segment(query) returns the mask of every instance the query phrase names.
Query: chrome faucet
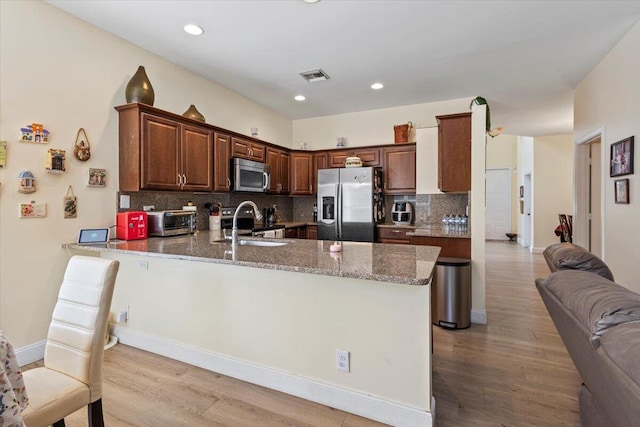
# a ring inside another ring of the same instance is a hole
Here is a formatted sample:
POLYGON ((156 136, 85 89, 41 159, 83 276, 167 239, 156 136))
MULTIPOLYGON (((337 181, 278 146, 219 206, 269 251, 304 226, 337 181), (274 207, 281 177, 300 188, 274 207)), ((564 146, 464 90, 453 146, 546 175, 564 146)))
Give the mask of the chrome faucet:
POLYGON ((253 209, 254 214, 255 218, 259 221, 262 219, 262 215, 259 210, 257 206, 254 202, 250 201, 243 201, 238 205, 236 209, 233 217, 232 228, 232 246, 236 246, 237 244, 238 231, 237 226, 237 217, 239 212, 242 207, 246 205, 250 205, 253 209))

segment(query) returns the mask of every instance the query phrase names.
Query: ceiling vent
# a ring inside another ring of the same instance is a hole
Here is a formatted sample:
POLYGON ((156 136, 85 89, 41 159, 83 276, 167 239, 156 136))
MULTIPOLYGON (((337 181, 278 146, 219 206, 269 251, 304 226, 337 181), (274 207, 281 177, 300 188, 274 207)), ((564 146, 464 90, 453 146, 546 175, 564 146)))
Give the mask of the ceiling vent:
POLYGON ((315 69, 317 70, 313 70, 300 73, 300 74, 303 78, 309 82, 313 82, 324 81, 330 79, 330 77, 321 69, 315 69))

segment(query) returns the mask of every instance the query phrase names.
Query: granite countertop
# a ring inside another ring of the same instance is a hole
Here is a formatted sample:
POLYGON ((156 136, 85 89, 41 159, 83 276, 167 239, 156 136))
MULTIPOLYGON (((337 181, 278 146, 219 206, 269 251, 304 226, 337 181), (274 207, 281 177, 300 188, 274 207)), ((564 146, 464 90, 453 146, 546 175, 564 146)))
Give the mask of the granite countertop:
POLYGON ((410 229, 414 229, 417 227, 414 225, 399 225, 391 223, 383 223, 381 224, 377 224, 376 226, 380 228, 399 228, 410 229))
POLYGON ((471 234, 470 230, 461 231, 455 230, 444 230, 439 227, 416 227, 414 231, 406 232, 407 236, 439 237, 454 238, 471 238, 471 234))
POLYGON ((122 241, 110 243, 106 245, 78 245, 74 243, 64 244, 65 248, 84 251, 104 252, 225 264, 359 279, 388 282, 404 285, 428 285, 440 251, 440 247, 351 242, 342 242, 342 252, 331 253, 328 248, 333 242, 329 241, 298 239, 247 239, 287 242, 284 246, 271 247, 251 246, 239 246, 233 247, 227 242, 217 242, 213 233, 202 231, 192 235, 165 237, 154 237, 144 240, 122 241))

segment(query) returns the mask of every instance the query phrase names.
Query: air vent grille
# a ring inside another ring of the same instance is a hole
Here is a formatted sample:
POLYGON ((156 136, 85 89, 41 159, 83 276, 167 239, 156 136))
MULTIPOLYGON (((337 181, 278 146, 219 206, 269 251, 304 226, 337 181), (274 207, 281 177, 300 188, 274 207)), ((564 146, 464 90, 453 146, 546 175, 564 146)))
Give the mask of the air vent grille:
POLYGON ((309 82, 315 82, 322 81, 330 79, 330 77, 321 69, 315 69, 317 70, 313 70, 300 73, 300 74, 303 78, 309 82))

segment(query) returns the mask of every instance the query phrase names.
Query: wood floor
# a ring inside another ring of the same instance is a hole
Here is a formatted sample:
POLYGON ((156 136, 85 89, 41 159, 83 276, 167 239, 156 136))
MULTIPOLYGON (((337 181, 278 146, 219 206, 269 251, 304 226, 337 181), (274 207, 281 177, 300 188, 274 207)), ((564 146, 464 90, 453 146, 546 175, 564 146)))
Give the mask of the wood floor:
MULTIPOLYGON (((487 296, 488 326, 473 325, 469 329, 452 331, 434 327, 433 385, 436 402, 436 426, 579 426, 577 389, 581 381, 535 289, 534 277, 547 277, 548 270, 541 255, 533 255, 515 243, 487 242, 487 296)), ((106 427, 139 426, 309 426, 373 427, 381 424, 350 414, 119 344, 105 353, 103 401, 106 427)), ((68 427, 86 426, 86 409, 65 418, 68 427)))

